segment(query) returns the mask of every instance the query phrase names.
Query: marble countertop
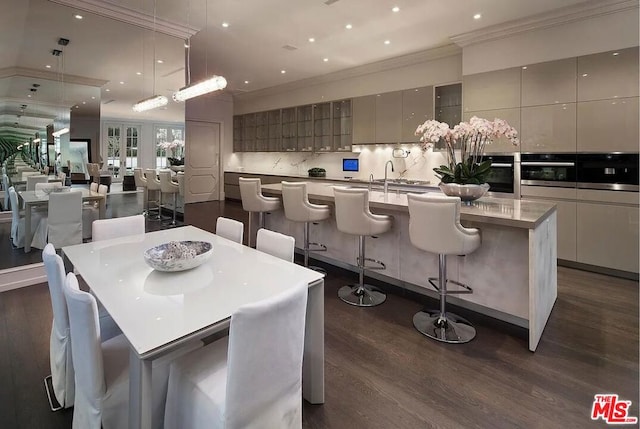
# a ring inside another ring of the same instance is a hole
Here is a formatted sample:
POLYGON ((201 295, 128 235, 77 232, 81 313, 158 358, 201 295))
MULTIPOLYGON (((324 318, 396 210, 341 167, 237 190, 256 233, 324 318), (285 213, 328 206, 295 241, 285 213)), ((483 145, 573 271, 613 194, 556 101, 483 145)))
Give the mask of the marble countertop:
MULTIPOLYGON (((556 210, 555 204, 545 202, 522 199, 515 199, 484 197, 468 205, 462 205, 461 212, 461 220, 464 221, 498 225, 527 229, 534 229, 556 210)), ((369 198, 370 206, 373 210, 380 209, 387 211, 395 211, 408 212, 407 194, 394 191, 390 191, 386 194, 381 191, 371 190, 369 198)), ((344 183, 334 182, 333 183, 308 181, 307 191, 310 199, 318 201, 329 202, 334 202, 333 186, 344 186, 344 183)), ((281 195, 281 184, 262 185, 263 194, 281 195)), ((438 188, 434 187, 426 190, 440 193, 438 188)), ((361 184, 356 187, 365 187, 361 184)))

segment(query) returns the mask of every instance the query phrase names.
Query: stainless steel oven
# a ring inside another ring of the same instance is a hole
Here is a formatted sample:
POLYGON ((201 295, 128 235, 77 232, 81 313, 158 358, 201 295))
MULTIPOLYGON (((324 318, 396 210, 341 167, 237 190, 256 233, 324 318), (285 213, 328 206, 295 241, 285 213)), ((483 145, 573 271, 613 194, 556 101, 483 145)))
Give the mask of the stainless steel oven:
POLYGON ((521 154, 521 184, 531 186, 569 187, 576 188, 576 154, 521 154))
POLYGON ((511 197, 520 198, 519 158, 519 153, 514 154, 499 154, 495 155, 489 154, 483 156, 483 160, 492 160, 491 169, 486 181, 490 186, 489 192, 493 194, 506 194, 511 197))
POLYGON ((639 155, 636 153, 632 154, 614 153, 577 154, 577 187, 585 189, 598 189, 622 191, 633 191, 638 192, 639 188, 639 155))

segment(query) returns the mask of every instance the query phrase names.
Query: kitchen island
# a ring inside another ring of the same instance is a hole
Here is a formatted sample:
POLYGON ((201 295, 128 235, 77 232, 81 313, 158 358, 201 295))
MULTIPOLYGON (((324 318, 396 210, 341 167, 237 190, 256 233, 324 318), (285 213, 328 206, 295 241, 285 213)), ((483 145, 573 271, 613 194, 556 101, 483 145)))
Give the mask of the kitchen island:
MULTIPOLYGON (((535 351, 557 296, 557 249, 556 208, 554 204, 535 201, 493 198, 486 197, 476 201, 470 206, 462 205, 461 221, 464 226, 480 228, 482 243, 478 250, 464 257, 450 257, 448 263, 448 278, 467 284, 473 288, 473 294, 448 297, 450 302, 525 328, 529 330, 529 350, 535 351)), ((374 213, 390 214, 394 219, 391 231, 367 242, 367 256, 386 263, 386 271, 368 271, 367 275, 422 294, 436 296, 427 281, 428 277, 438 277, 438 256, 412 247, 409 236, 409 214, 406 194, 394 191, 386 193, 373 190, 370 194, 370 207, 374 213)), ((311 227, 311 239, 327 244, 327 252, 313 253, 311 257, 354 270, 358 249, 358 237, 341 233, 337 229, 334 215, 327 220, 311 227)), ((298 244, 302 243, 303 224, 288 221, 281 210, 272 213, 267 219, 267 227, 295 237, 298 244)), ((311 201, 334 204, 333 186, 344 186, 344 183, 308 182, 308 193, 311 201)), ((264 195, 281 195, 281 184, 262 185, 264 195)), ((439 192, 438 188, 424 189, 439 192)))

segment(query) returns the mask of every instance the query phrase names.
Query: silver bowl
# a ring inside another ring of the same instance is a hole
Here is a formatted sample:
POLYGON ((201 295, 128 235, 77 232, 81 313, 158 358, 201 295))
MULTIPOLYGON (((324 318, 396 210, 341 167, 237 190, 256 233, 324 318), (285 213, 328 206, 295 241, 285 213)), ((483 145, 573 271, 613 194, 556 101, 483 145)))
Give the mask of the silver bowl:
POLYGON ((202 264, 211 256, 213 247, 210 242, 198 241, 172 241, 174 242, 165 243, 146 250, 144 253, 144 258, 146 263, 155 270, 167 272, 176 272, 188 270, 196 267, 202 264))
POLYGON ((490 186, 486 183, 478 185, 474 184, 468 184, 446 183, 441 182, 439 186, 443 193, 448 196, 453 196, 460 197, 461 201, 468 202, 473 201, 480 198, 489 190, 490 186))

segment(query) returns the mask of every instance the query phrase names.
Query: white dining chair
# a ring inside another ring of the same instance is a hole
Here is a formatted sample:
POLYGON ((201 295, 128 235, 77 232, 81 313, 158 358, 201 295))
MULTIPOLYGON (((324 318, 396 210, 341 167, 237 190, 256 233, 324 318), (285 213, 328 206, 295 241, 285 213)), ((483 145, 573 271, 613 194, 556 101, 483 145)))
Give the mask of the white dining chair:
POLYGON ((96 182, 91 182, 90 187, 91 188, 89 188, 91 192, 97 192, 99 184, 96 182))
POLYGON ((49 196, 49 205, 48 218, 41 221, 38 227, 40 230, 44 226, 47 232, 47 241, 53 244, 56 249, 70 245, 82 243, 82 235, 83 231, 82 222, 82 193, 77 191, 67 192, 51 193, 49 196))
POLYGON ((10 209, 9 204, 9 194, 8 190, 10 186, 9 181, 7 174, 3 174, 2 177, 2 181, 4 193, 4 198, 3 209, 4 211, 8 211, 10 209))
MULTIPOLYGON (((63 289, 68 309, 70 326, 71 350, 75 373, 75 396, 72 429, 119 429, 128 427, 129 377, 129 364, 130 346, 124 335, 118 335, 101 343, 101 332, 98 320, 97 302, 91 294, 79 290, 77 279, 73 273, 68 273, 63 289)), ((152 376, 152 421, 160 423, 158 427, 162 427, 167 386, 168 366, 154 366, 152 376)))
MULTIPOLYGON (((83 240, 92 238, 92 225, 94 221, 100 219, 99 212, 99 202, 93 201, 87 204, 83 204, 82 219, 82 236, 83 240)), ((94 182, 90 186, 96 185, 94 187, 95 191, 92 191, 103 195, 106 200, 108 189, 107 185, 99 185, 94 182)))
MULTIPOLYGON (((8 193, 9 193, 10 203, 12 214, 11 232, 10 236, 13 244, 16 248, 20 248, 24 247, 25 218, 20 212, 18 204, 17 194, 15 191, 14 187, 10 187, 8 193)), ((31 247, 42 249, 46 244, 46 229, 39 229, 43 221, 47 222, 43 212, 32 210, 31 221, 31 231, 35 231, 31 243, 31 247)))
POLYGON ((36 183, 46 183, 48 182, 48 178, 47 176, 38 174, 39 175, 31 175, 26 178, 27 181, 26 186, 26 190, 29 191, 34 191, 36 183))
POLYGON ((267 428, 289 429, 302 428, 302 364, 307 296, 307 284, 299 284, 271 298, 242 306, 231 315, 229 336, 221 339, 174 361, 171 365, 165 415, 165 429, 220 428, 228 429, 267 428))
MULTIPOLYGON (((70 407, 74 405, 75 389, 74 372, 69 334, 69 320, 66 301, 64 296, 63 287, 65 279, 65 270, 62 258, 56 254, 53 245, 47 244, 42 253, 42 257, 47 278, 52 307, 53 320, 50 338, 50 361, 51 375, 46 377, 44 382, 50 405, 52 411, 70 407), (55 408, 52 401, 48 380, 50 380, 54 395, 60 406, 55 408)), ((102 342, 122 333, 103 306, 98 305, 99 322, 102 342)))
POLYGON ((242 245, 243 241, 244 224, 236 220, 224 217, 217 217, 215 234, 227 239, 231 240, 242 245))
POLYGON ((264 252, 290 262, 294 262, 295 240, 293 237, 266 229, 262 228, 258 230, 256 240, 256 250, 264 252))
POLYGON ((92 222, 92 241, 99 241, 126 236, 137 235, 145 235, 145 215, 134 215, 125 217, 106 219, 99 219, 92 222))

